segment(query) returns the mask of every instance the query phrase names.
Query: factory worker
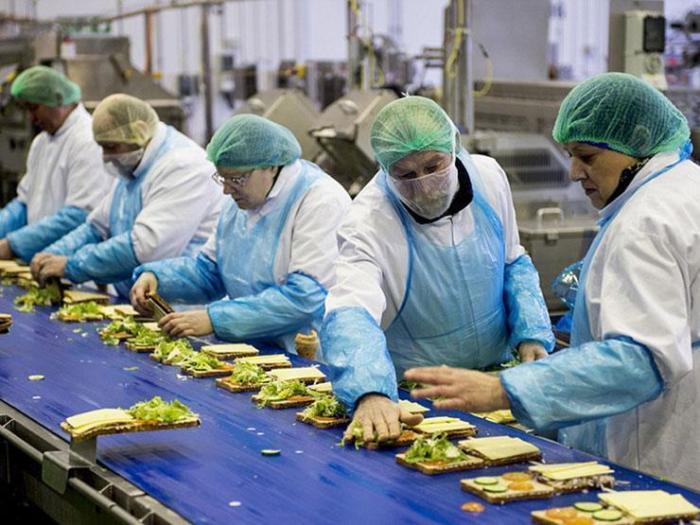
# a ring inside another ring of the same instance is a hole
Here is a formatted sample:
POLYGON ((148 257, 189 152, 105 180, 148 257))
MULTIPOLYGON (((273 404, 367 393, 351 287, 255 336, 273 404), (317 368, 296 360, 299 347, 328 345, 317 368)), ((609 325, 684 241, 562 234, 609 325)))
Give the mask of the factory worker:
POLYGON ((26 173, 20 181, 17 191, 18 195, 0 211, 0 259, 20 258, 29 262, 33 255, 83 223, 88 215, 108 192, 111 182, 103 167, 100 149, 92 138, 91 117, 80 102, 81 88, 56 70, 41 65, 24 70, 12 83, 11 94, 21 107, 27 111, 32 122, 42 130, 33 140, 28 155, 26 173))
POLYGON ((356 198, 339 232, 340 254, 337 265, 337 283, 329 293, 321 339, 323 358, 330 365, 335 394, 353 411, 355 421, 361 423, 367 440, 397 437, 400 420, 409 421, 397 408, 397 381, 407 368, 424 365, 447 365, 468 368, 483 368, 509 361, 515 349, 523 361, 544 358, 554 345, 550 322, 533 264, 520 244, 509 185, 505 173, 492 158, 469 154, 461 145, 457 129, 443 110, 433 101, 420 97, 407 97, 388 104, 378 115, 371 128, 371 145, 382 169, 356 198))
POLYGON ((350 203, 350 198, 343 188, 316 165, 300 159, 300 145, 288 129, 259 116, 241 115, 232 118, 217 131, 207 149, 209 159, 216 165, 215 179, 220 183, 224 194, 231 198, 222 210, 216 232, 197 257, 182 257, 144 265, 134 273, 138 278, 131 294, 132 302, 139 311, 149 312, 145 294, 156 290, 165 300, 207 305, 205 309, 169 314, 159 324, 170 336, 198 336, 215 333, 218 338, 229 341, 267 341, 293 352, 295 334, 317 328, 322 317, 327 290, 333 283, 333 263, 337 253, 336 230, 350 203))
POLYGON ((700 353, 700 308, 696 299, 700 296, 700 168, 689 159, 691 150, 687 120, 662 93, 633 76, 612 72, 589 79, 578 86, 563 100, 553 133, 554 137, 572 156, 571 179, 580 182, 590 200, 600 211, 600 230, 584 260, 575 301, 571 348, 543 361, 524 365, 505 371, 499 379, 453 369, 409 371, 407 378, 434 386, 417 392, 417 396, 446 396, 440 406, 478 411, 510 407, 517 418, 529 426, 543 430, 560 429, 561 442, 608 458, 613 461, 700 490, 700 353))
POLYGON ((93 120, 94 139, 102 147, 104 166, 114 177, 111 191, 88 217, 86 222, 33 258, 31 271, 41 282, 50 277, 65 277, 76 283, 91 281, 99 283, 113 283, 120 295, 128 297, 133 270, 141 264, 179 255, 196 253, 214 230, 222 201, 217 185, 210 177, 214 169, 202 148, 172 127, 161 123, 152 107, 144 101, 127 95, 117 94, 105 98, 95 109, 93 120))

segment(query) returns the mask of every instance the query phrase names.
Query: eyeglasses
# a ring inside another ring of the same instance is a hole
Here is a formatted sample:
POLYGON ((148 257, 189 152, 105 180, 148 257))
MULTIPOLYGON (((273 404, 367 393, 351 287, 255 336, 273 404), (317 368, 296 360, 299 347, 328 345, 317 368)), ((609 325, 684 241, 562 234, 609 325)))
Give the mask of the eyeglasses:
POLYGON ((242 175, 229 177, 225 177, 221 175, 217 172, 213 172, 212 177, 217 184, 224 186, 229 186, 242 187, 246 185, 250 177, 251 173, 247 173, 242 175))

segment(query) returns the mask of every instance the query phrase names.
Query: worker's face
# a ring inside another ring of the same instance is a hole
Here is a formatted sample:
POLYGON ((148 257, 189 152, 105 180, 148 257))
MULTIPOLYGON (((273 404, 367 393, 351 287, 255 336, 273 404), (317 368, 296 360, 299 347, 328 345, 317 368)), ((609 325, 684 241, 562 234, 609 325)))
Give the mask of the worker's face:
POLYGON ((114 176, 122 176, 128 178, 132 177, 134 172, 140 163, 144 153, 144 148, 135 144, 131 144, 104 142, 98 142, 103 152, 103 162, 108 173, 114 176))
POLYGON ((610 150, 578 142, 574 142, 563 145, 572 160, 570 171, 570 179, 581 184, 587 196, 595 208, 603 209, 619 184, 620 177, 623 171, 637 162, 635 158, 610 150))
POLYGON ((49 134, 54 134, 61 126, 72 109, 70 106, 52 107, 41 104, 36 104, 27 102, 23 102, 19 105, 24 108, 30 118, 31 122, 49 134))
POLYGON ((437 151, 414 152, 391 165, 389 173, 389 184, 399 196, 404 203, 416 213, 425 218, 432 219, 439 216, 447 210, 458 187, 458 177, 454 159, 451 154, 437 151))
POLYGON ((277 168, 273 167, 248 171, 242 171, 231 168, 222 167, 218 167, 217 173, 215 177, 222 186, 224 194, 231 196, 236 202, 239 208, 244 209, 253 209, 258 207, 264 203, 268 194, 272 187, 277 168))

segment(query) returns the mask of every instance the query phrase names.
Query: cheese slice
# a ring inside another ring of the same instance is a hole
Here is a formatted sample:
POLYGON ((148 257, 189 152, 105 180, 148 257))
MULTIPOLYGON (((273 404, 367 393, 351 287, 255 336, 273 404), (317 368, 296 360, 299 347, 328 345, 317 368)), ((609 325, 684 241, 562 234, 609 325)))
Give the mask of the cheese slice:
POLYGON ((510 409, 504 409, 490 412, 480 413, 473 413, 477 416, 485 419, 492 422, 502 424, 514 422, 516 421, 510 409))
POLYGON ((604 502, 628 513, 631 517, 639 519, 662 518, 668 516, 691 515, 700 513, 700 509, 687 501, 683 496, 676 494, 671 494, 661 490, 651 491, 633 491, 601 493, 598 498, 604 502))
POLYGON ((493 437, 475 438, 459 441, 459 446, 467 451, 472 450, 479 453, 488 459, 495 460, 535 453, 539 453, 539 448, 532 444, 520 439, 507 436, 497 436, 493 437))
POLYGON ((211 355, 231 355, 242 354, 249 356, 252 354, 258 354, 259 350, 248 344, 218 344, 214 345, 208 345, 202 346, 200 350, 211 355))
POLYGON ((20 266, 16 261, 12 260, 0 260, 0 271, 1 271, 7 268, 11 268, 15 267, 20 266))
POLYGON ((122 409, 98 409, 66 418, 66 422, 76 431, 81 433, 99 427, 107 425, 133 422, 134 418, 126 411, 122 409))
POLYGON ((319 393, 328 393, 328 394, 332 393, 332 383, 330 382, 324 382, 322 383, 318 383, 311 385, 308 387, 309 389, 319 393))
POLYGON ((296 379, 303 380, 323 380, 326 378, 325 374, 316 367, 299 367, 301 368, 281 369, 275 369, 266 373, 277 381, 292 380, 296 379))
POLYGON ((89 292, 80 290, 66 290, 63 295, 64 303, 68 304, 72 304, 84 302, 95 301, 109 301, 109 296, 105 294, 93 292, 89 292))
POLYGON ((578 478, 610 474, 614 472, 609 466, 593 462, 583 462, 581 463, 569 463, 545 465, 538 465, 530 467, 529 470, 540 473, 547 478, 556 481, 561 481, 578 478))
POLYGON ((144 322, 146 323, 142 323, 142 324, 146 329, 157 332, 158 332, 162 331, 157 322, 144 322))
POLYGON ((432 418, 427 418, 417 425, 414 428, 420 432, 433 434, 443 432, 471 429, 475 427, 471 424, 457 418, 445 417, 434 417, 432 418))
POLYGON ((115 317, 135 316, 139 315, 137 311, 132 306, 127 304, 121 305, 109 305, 101 306, 100 310, 102 314, 111 319, 115 317))
POLYGON ((407 411, 412 414, 420 414, 424 413, 429 412, 430 409, 423 406, 418 403, 408 400, 401 399, 399 402, 399 406, 407 411))
POLYGON ((273 354, 275 355, 254 356, 237 358, 236 361, 239 362, 246 362, 261 365, 288 364, 290 363, 289 359, 286 355, 282 354, 273 354))

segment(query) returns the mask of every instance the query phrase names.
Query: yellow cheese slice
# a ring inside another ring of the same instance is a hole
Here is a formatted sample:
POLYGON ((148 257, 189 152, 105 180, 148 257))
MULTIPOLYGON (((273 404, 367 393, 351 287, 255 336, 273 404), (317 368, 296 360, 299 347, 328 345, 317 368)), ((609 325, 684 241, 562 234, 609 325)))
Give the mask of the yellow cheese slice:
POLYGON ((614 472, 611 468, 606 465, 600 464, 596 462, 584 462, 580 463, 573 463, 546 465, 539 465, 530 467, 531 471, 537 472, 552 480, 561 481, 578 478, 610 474, 614 472))
POLYGON ((139 315, 137 311, 130 305, 107 305, 99 307, 102 314, 111 319, 119 317, 131 316, 135 316, 139 315))
POLYGON ((123 409, 98 409, 66 418, 66 422, 77 432, 83 432, 98 427, 106 425, 132 422, 135 419, 123 409))
POLYGON ((700 513, 700 509, 690 503, 682 496, 677 494, 673 495, 661 490, 652 491, 634 491, 601 493, 598 498, 604 502, 626 512, 637 519, 662 518, 666 516, 689 515, 700 513))
POLYGON ((472 450, 478 452, 488 459, 495 460, 540 452, 538 447, 521 439, 507 436, 494 436, 496 437, 474 438, 460 441, 459 446, 467 451, 472 450))
POLYGON ((158 332, 162 331, 161 330, 157 322, 144 322, 146 323, 142 323, 145 328, 152 331, 158 332))
POLYGON ((323 380, 326 378, 325 374, 316 367, 299 367, 301 368, 281 369, 275 369, 268 372, 267 374, 277 381, 292 380, 296 379, 303 380, 323 380))
POLYGON ((332 393, 332 383, 330 382, 322 382, 324 383, 319 383, 311 385, 308 387, 309 389, 319 393, 328 393, 328 394, 332 393))
POLYGON ((413 428, 424 433, 431 433, 429 434, 451 431, 464 430, 474 428, 472 424, 461 420, 457 418, 445 417, 434 417, 425 419, 413 428))
POLYGON ((409 400, 401 399, 399 402, 399 406, 407 411, 412 414, 420 414, 424 413, 429 412, 430 409, 423 406, 418 403, 409 400))
POLYGON ((15 264, 6 267, 1 270, 4 275, 17 275, 29 273, 31 277, 31 270, 29 266, 23 266, 15 264))
POLYGON ((246 362, 261 365, 267 364, 271 365, 278 364, 289 364, 289 359, 286 355, 282 354, 277 354, 273 355, 255 356, 237 358, 236 361, 241 362, 246 362))
POLYGON ((20 266, 16 261, 12 260, 0 260, 0 271, 1 271, 7 268, 11 268, 15 267, 20 266))
POLYGON ((215 345, 206 345, 201 347, 201 350, 211 355, 234 355, 237 353, 243 353, 249 355, 252 353, 258 354, 260 351, 251 345, 245 344, 217 344, 215 345))

